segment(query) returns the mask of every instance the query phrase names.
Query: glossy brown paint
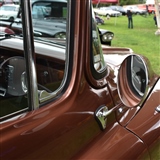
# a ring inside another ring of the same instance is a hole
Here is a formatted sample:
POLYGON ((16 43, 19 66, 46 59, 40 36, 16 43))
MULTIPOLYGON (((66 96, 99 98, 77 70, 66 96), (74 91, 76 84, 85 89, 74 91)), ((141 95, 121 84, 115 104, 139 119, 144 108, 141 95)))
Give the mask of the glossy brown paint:
MULTIPOLYGON (((121 102, 117 89, 117 73, 120 65, 127 56, 133 53, 130 49, 113 48, 103 49, 106 63, 108 64, 107 73, 101 80, 95 80, 92 75, 90 68, 90 62, 91 58, 90 49, 90 25, 87 19, 91 19, 90 10, 90 5, 88 0, 73 0, 76 5, 75 21, 74 52, 71 80, 66 91, 59 98, 44 105, 38 109, 33 111, 27 112, 6 121, 3 121, 0 126, 0 146, 0 157, 2 160, 7 159, 27 159, 25 160, 34 159, 54 159, 58 160, 63 159, 117 159, 141 159, 143 155, 145 159, 150 158, 149 152, 147 151, 153 141, 156 143, 159 136, 159 128, 157 119, 159 118, 159 113, 154 110, 160 103, 158 98, 160 93, 160 82, 158 82, 152 93, 144 103, 143 107, 130 108, 124 107, 124 112, 120 112, 118 110, 107 117, 107 127, 103 132, 94 117, 95 112, 100 105, 105 105, 110 109, 121 102)), ((158 77, 151 74, 150 91, 158 77)), ((19 53, 18 48, 15 52, 19 53)))
MULTIPOLYGON (((125 48, 108 48, 103 50, 105 54, 104 57, 107 64, 110 64, 111 69, 110 70, 110 74, 107 78, 107 80, 109 87, 111 91, 111 94, 116 105, 120 101, 119 96, 117 98, 117 82, 116 84, 117 73, 119 69, 120 66, 124 68, 123 72, 125 72, 125 67, 126 67, 124 62, 123 62, 126 57, 132 54, 134 54, 132 51, 132 50, 125 48), (110 60, 111 58, 111 62, 110 60)), ((123 93, 127 94, 124 96, 129 97, 131 97, 126 99, 130 100, 126 103, 128 104, 129 103, 133 105, 131 106, 134 106, 132 103, 135 103, 135 106, 137 106, 137 107, 133 107, 129 108, 124 105, 125 106, 121 108, 122 112, 121 114, 117 109, 116 114, 117 119, 122 126, 126 126, 129 122, 138 112, 141 108, 138 105, 140 100, 133 94, 129 88, 128 84, 123 84, 123 79, 126 79, 126 73, 122 73, 122 78, 120 75, 119 79, 121 84, 120 87, 122 87, 123 93)), ((154 86, 154 85, 158 79, 158 77, 151 69, 149 70, 148 71, 148 76, 150 80, 149 82, 147 91, 146 96, 154 86)), ((151 68, 150 65, 149 61, 144 56, 144 59, 143 59, 145 63, 148 67, 148 69, 151 68)))
POLYGON ((151 93, 144 104, 143 108, 141 110, 128 125, 127 128, 132 131, 142 139, 146 144, 149 148, 152 160, 153 159, 155 159, 155 155, 157 156, 158 158, 160 146, 158 142, 159 142, 160 134, 160 112, 157 111, 157 107, 160 107, 160 91, 159 87, 160 85, 160 81, 158 81, 154 89, 151 93), (156 151, 153 156, 153 148, 157 150, 157 154, 156 151))
MULTIPOLYGON (((78 154, 79 155, 73 158, 74 159, 107 159, 116 159, 120 160, 129 159, 141 159, 141 156, 144 151, 146 151, 146 145, 137 137, 130 133, 122 127, 117 123, 113 124, 115 125, 112 124, 112 126, 108 127, 108 129, 100 135, 95 138, 91 143, 78 154), (134 145, 129 145, 132 144, 134 145), (137 149, 132 149, 135 148, 137 149), (116 147, 116 151, 115 149, 116 147)), ((148 158, 149 160, 149 156, 147 152, 142 156, 144 156, 146 160, 148 158)))
POLYGON ((4 157, 10 158, 27 159, 36 158, 41 159, 55 157, 55 159, 69 159, 85 145, 99 133, 101 132, 94 118, 94 112, 97 106, 101 105, 101 103, 106 104, 110 104, 111 107, 112 102, 110 98, 104 99, 107 94, 109 96, 107 91, 103 90, 99 90, 99 94, 92 88, 90 88, 85 80, 83 80, 83 85, 86 87, 80 87, 80 89, 73 88, 70 95, 68 90, 54 105, 52 103, 45 106, 36 111, 22 115, 18 118, 9 122, 6 122, 1 125, 1 144, 3 144, 2 148, 1 153, 4 157), (89 95, 84 97, 84 93, 85 94, 89 95), (34 141, 29 141, 31 139, 34 141))

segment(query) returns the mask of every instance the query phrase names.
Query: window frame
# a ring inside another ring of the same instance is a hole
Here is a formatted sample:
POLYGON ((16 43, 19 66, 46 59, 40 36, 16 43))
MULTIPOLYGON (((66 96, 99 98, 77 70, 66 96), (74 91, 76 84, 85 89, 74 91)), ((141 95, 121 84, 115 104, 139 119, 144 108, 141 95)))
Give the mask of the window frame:
MULTIPOLYGON (((99 62, 103 63, 104 67, 104 68, 99 71, 96 70, 94 66, 94 55, 92 47, 93 43, 93 33, 91 28, 90 33, 92 43, 91 41, 90 45, 90 49, 91 53, 90 51, 91 54, 90 58, 91 58, 90 62, 90 66, 92 74, 92 76, 93 76, 95 80, 99 80, 103 78, 107 75, 108 71, 107 69, 107 65, 104 60, 103 57, 103 53, 102 46, 99 48, 101 49, 100 54, 98 54, 100 57, 102 61, 103 58, 103 62, 101 61, 99 62)), ((93 17, 91 18, 90 19, 90 26, 94 25, 92 24, 93 22, 92 18, 96 19, 94 18, 96 17, 92 14, 94 13, 92 5, 91 4, 90 15, 93 17)), ((101 45, 99 34, 98 32, 98 28, 96 29, 99 41, 99 45, 101 45)), ((95 21, 95 24, 97 27, 96 23, 95 21)))
MULTIPOLYGON (((67 4, 68 13, 67 14, 67 20, 68 22, 65 29, 69 31, 66 40, 66 57, 65 64, 64 77, 59 88, 53 92, 51 93, 44 93, 45 97, 40 98, 39 96, 37 84, 37 76, 32 77, 34 75, 28 75, 28 77, 31 77, 31 78, 28 83, 28 87, 29 85, 31 95, 32 95, 29 100, 29 106, 33 106, 29 108, 31 109, 29 110, 34 110, 38 108, 43 105, 52 101, 58 97, 58 95, 64 92, 67 87, 66 84, 68 84, 67 82, 69 79, 68 75, 70 75, 68 69, 69 71, 70 61, 69 54, 67 53, 70 53, 70 48, 68 45, 68 44, 70 45, 69 41, 70 43, 71 41, 67 39, 71 37, 69 36, 72 34, 69 34, 71 30, 70 27, 72 27, 70 23, 70 16, 72 16, 71 12, 71 7, 73 10, 74 7, 72 7, 69 4, 68 6, 69 1, 67 4), (33 95, 37 95, 36 96, 39 101, 34 101, 35 99, 33 95), (32 78, 33 80, 34 78, 34 82, 36 85, 35 87, 33 83, 30 84, 30 82, 33 82, 32 78)), ((27 72, 30 73, 28 74, 33 73, 33 69, 34 71, 36 67, 35 63, 36 65, 34 58, 37 55, 34 55, 34 47, 32 49, 32 53, 29 54, 33 54, 30 58, 34 64, 29 61, 27 61, 28 66, 27 67, 28 69, 31 65, 31 69, 27 72), (32 73, 31 71, 32 69, 32 73)), ((26 23, 28 22, 33 23, 30 21, 25 20, 25 17, 27 17, 27 13, 26 11, 26 15, 22 16, 22 21, 25 25, 24 26, 24 27, 29 26, 31 26, 31 24, 25 24, 26 23)), ((24 44, 31 43, 29 47, 34 46, 34 42, 33 36, 32 34, 32 38, 27 42, 24 41, 24 44)), ((29 16, 32 21, 31 15, 32 17, 31 12, 28 11, 28 18, 29 16)), ((29 39, 28 37, 27 39, 27 35, 29 35, 29 33, 26 33, 24 40, 29 39)), ((30 33, 34 34, 33 33, 33 26, 30 30, 30 33)), ((24 50, 27 49, 27 45, 25 45, 24 48, 24 50)), ((37 75, 36 72, 35 70, 35 75, 37 75)), ((30 5, 30 6, 34 6, 32 5, 34 4, 30 5)), ((73 34, 73 30, 72 28, 72 32, 73 34)), ((24 7, 27 6, 26 4, 24 7)), ((29 6, 27 7, 29 8, 29 6)), ((23 9, 25 10, 25 8, 23 9)), ((30 9, 31 11, 31 8, 30 9)), ((43 96, 43 93, 42 94, 43 96)))

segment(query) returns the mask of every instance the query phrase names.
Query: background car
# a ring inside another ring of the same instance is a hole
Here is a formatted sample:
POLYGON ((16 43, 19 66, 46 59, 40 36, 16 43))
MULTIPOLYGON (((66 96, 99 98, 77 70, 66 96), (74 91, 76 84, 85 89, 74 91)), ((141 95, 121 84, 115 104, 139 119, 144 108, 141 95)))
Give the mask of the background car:
POLYGON ((126 15, 126 10, 121 6, 116 5, 112 5, 108 7, 110 7, 110 8, 116 11, 118 11, 122 13, 122 15, 126 15))
POLYGON ((97 15, 95 15, 95 18, 97 25, 99 24, 103 25, 101 24, 104 24, 104 20, 100 17, 97 15))
POLYGON ((145 15, 147 13, 146 10, 147 9, 141 9, 134 5, 132 6, 128 6, 124 7, 124 8, 127 13, 127 10, 131 10, 132 13, 135 14, 145 15))
POLYGON ((101 40, 101 44, 107 45, 111 46, 112 41, 114 37, 114 33, 111 31, 103 29, 99 29, 98 27, 100 39, 101 40))
MULTIPOLYGON (((139 8, 143 10, 146 10, 146 12, 148 8, 148 13, 151 14, 155 14, 155 5, 150 4, 146 5, 142 4, 137 6, 139 7, 139 8)), ((159 8, 159 12, 160 10, 160 4, 158 8, 159 8)))
POLYGON ((110 7, 102 7, 98 8, 94 8, 94 12, 95 12, 99 15, 105 16, 116 17, 120 16, 123 14, 121 12, 112 10, 110 7))
POLYGON ((1 6, 0 9, 0 19, 3 20, 1 19, 6 20, 14 21, 14 20, 17 16, 19 9, 19 5, 9 4, 5 4, 1 6))

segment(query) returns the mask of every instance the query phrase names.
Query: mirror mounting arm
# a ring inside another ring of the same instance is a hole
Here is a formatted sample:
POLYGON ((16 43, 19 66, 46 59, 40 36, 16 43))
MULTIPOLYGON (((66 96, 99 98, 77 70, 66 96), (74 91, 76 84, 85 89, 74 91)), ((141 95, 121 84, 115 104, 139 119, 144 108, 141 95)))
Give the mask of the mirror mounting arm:
POLYGON ((100 106, 95 112, 95 117, 102 130, 104 130, 106 128, 107 120, 107 116, 109 115, 121 107, 125 105, 122 103, 119 104, 112 108, 113 109, 108 110, 108 107, 104 105, 100 106))

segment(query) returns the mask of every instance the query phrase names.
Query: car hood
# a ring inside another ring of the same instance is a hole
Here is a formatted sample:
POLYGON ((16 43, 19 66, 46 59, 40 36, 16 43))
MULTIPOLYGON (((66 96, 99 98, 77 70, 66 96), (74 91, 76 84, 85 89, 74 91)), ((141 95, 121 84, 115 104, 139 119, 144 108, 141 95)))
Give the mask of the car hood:
POLYGON ((38 20, 33 20, 33 23, 34 31, 47 34, 51 36, 53 36, 57 33, 64 32, 66 32, 66 22, 63 20, 40 20, 42 21, 38 20), (52 24, 53 22, 53 26, 52 24))
POLYGON ((103 52, 104 60, 106 63, 108 65, 113 68, 118 67, 119 67, 124 59, 129 55, 134 53, 132 49, 128 48, 116 47, 108 47, 104 45, 102 46, 103 52))
POLYGON ((35 33, 43 36, 44 33, 46 37, 47 34, 49 37, 55 36, 55 34, 63 32, 63 33, 67 31, 66 30, 56 27, 52 27, 52 29, 48 29, 46 30, 45 28, 35 27, 33 28, 35 33))
POLYGON ((101 33, 102 34, 106 32, 109 32, 114 33, 112 31, 104 29, 100 29, 99 27, 99 29, 101 33))

